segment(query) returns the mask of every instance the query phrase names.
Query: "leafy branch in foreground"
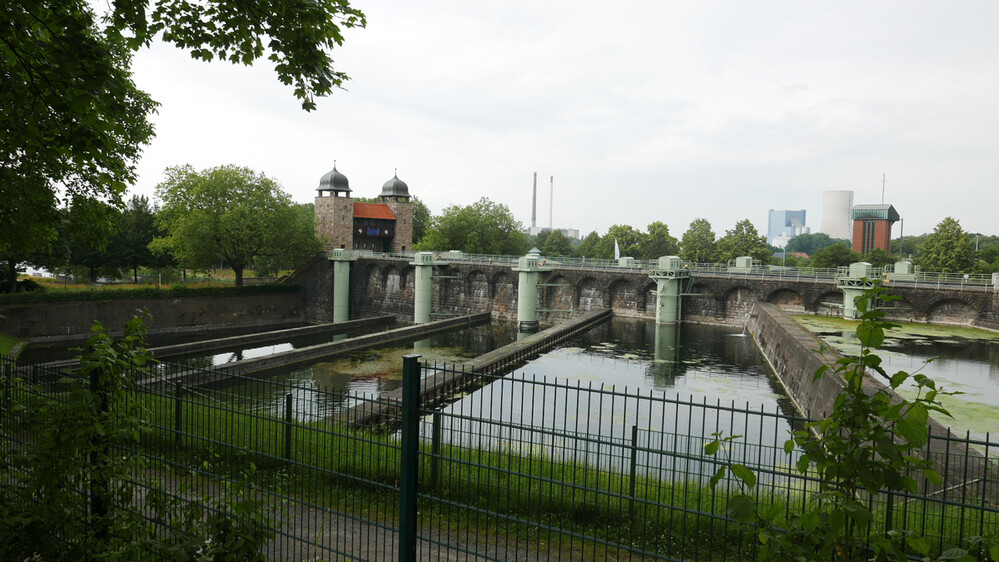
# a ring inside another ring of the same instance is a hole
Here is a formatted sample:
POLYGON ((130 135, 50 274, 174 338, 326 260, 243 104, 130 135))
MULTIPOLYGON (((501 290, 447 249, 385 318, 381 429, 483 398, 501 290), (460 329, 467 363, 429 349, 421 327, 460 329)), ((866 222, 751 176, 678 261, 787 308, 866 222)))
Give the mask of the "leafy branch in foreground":
MULTIPOLYGON (((132 391, 135 373, 152 360, 144 342, 145 324, 139 316, 126 323, 123 338, 116 342, 98 322, 92 329, 94 335, 87 341, 81 358, 81 376, 65 376, 54 384, 30 384, 12 377, 5 390, 31 398, 15 403, 2 419, 4 435, 20 435, 25 442, 5 448, 0 462, 0 560, 80 560, 84 559, 143 560, 153 552, 174 560, 262 560, 261 548, 273 535, 273 512, 266 509, 251 481, 254 467, 226 484, 222 499, 206 496, 197 501, 180 499, 195 496, 196 492, 177 485, 171 494, 156 492, 155 478, 139 449, 148 428, 142 407, 132 391), (144 502, 149 521, 135 504, 144 502), (150 490, 143 498, 140 490, 150 490)), ((161 478, 180 478, 166 472, 161 478)))
MULTIPOLYGON (((860 355, 840 357, 832 367, 822 366, 814 375, 815 382, 831 371, 845 383, 828 417, 807 423, 804 428, 793 432, 783 447, 786 453, 800 452, 795 469, 817 479, 817 488, 808 494, 804 512, 783 522, 785 507, 779 502, 763 507, 751 493, 756 485, 756 475, 744 465, 725 461, 709 482, 715 487, 728 473, 736 479, 741 491, 730 498, 726 514, 753 530, 759 542, 759 560, 803 560, 906 559, 911 553, 924 560, 930 560, 931 546, 925 539, 906 531, 889 529, 887 536, 867 537, 868 527, 874 518, 871 499, 884 492, 916 493, 919 485, 913 475, 921 475, 933 485, 940 486, 943 480, 931 461, 920 454, 929 439, 929 412, 950 415, 938 399, 955 392, 943 392, 930 377, 901 371, 888 375, 876 350, 884 343, 886 331, 898 325, 884 321, 885 312, 875 309, 872 302, 895 300, 877 285, 857 298, 857 308, 862 320, 856 331, 861 345, 860 355), (911 401, 864 382, 868 376, 882 379, 893 392, 905 384, 914 385, 917 394, 911 401), (870 539, 870 549, 863 546, 870 539)), ((705 446, 706 455, 721 456, 727 443, 740 437, 715 435, 715 440, 705 446)), ((962 548, 945 550, 938 559, 974 559, 962 548)), ((999 559, 999 545, 988 551, 994 559, 999 559)))

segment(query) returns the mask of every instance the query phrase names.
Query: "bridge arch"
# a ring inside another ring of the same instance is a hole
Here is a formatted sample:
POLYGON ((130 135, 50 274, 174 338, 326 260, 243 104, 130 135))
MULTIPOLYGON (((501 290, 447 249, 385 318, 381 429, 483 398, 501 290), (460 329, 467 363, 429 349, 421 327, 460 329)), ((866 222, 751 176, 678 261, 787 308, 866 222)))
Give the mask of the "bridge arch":
POLYGON ((597 280, 593 277, 588 276, 582 279, 577 285, 577 307, 580 312, 588 312, 594 309, 606 307, 606 293, 597 280))
POLYGON ((819 294, 813 302, 812 305, 816 315, 833 316, 841 316, 842 305, 844 298, 842 290, 831 290, 819 294))
POLYGON ((402 286, 401 281, 401 275, 398 269, 392 265, 387 265, 383 271, 383 277, 384 287, 386 295, 391 295, 400 292, 402 286))
POLYGON ((573 310, 573 292, 572 287, 568 280, 562 274, 557 274, 545 281, 546 286, 542 293, 542 307, 552 310, 573 310))
POLYGON ((615 312, 627 312, 633 314, 640 311, 638 310, 639 291, 636 283, 625 278, 619 278, 612 281, 608 288, 608 300, 611 307, 615 312))
POLYGON ((414 266, 407 265, 400 270, 400 286, 404 293, 408 295, 412 295, 414 288, 414 266))
POLYGON ((499 271, 493 275, 490 281, 490 297, 492 300, 492 311, 509 305, 509 309, 504 312, 516 313, 517 308, 517 295, 516 284, 511 274, 505 271, 499 271))
POLYGON ((926 321, 931 323, 954 324, 970 324, 977 315, 974 309, 966 301, 956 298, 945 298, 937 301, 932 304, 927 308, 926 321))
POLYGON ((790 288, 782 287, 770 292, 766 298, 766 302, 775 304, 783 310, 794 313, 805 313, 805 301, 802 295, 798 292, 790 288))
POLYGON ((730 319, 743 318, 749 314, 754 304, 760 300, 758 294, 749 287, 744 285, 735 285, 727 290, 724 296, 723 303, 723 316, 730 319))
POLYGON ((369 264, 364 273, 365 278, 367 282, 367 291, 369 298, 375 298, 382 285, 382 276, 381 269, 375 264, 369 264))
POLYGON ((639 295, 639 301, 637 305, 638 311, 648 315, 656 315, 656 295, 655 293, 657 286, 656 282, 650 279, 648 279, 641 288, 639 295))
POLYGON ((466 275, 464 281, 465 307, 478 310, 491 310, 492 306, 492 301, 489 297, 491 291, 489 280, 485 272, 478 269, 474 269, 466 275))

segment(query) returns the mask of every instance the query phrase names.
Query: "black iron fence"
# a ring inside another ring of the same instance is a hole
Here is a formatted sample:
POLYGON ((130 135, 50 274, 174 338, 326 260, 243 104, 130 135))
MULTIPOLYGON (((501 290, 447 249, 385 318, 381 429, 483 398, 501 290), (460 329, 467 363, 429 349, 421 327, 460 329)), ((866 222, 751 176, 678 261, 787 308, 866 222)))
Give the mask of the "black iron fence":
MULTIPOLYGON (((803 509, 818 481, 794 470, 797 457, 782 450, 788 431, 806 420, 744 405, 677 400, 664 394, 535 378, 521 373, 488 377, 488 384, 433 409, 419 407, 419 381, 431 375, 459 371, 453 366, 420 365, 415 356, 406 358, 403 402, 315 387, 232 375, 205 386, 147 384, 149 375, 135 376, 140 382, 123 394, 128 406, 140 413, 143 428, 137 442, 119 452, 143 457, 142 471, 117 476, 136 485, 125 507, 142 515, 149 526, 170 527, 158 508, 165 498, 179 505, 201 505, 209 512, 245 519, 273 534, 264 551, 270 560, 433 560, 754 559, 755 537, 726 516, 727 497, 738 489, 732 480, 711 489, 706 480, 718 469, 718 459, 703 454, 714 433, 743 436, 728 443, 725 457, 754 469, 761 483, 752 491, 760 504, 780 500, 789 518, 803 509), (203 497, 253 498, 261 519, 203 497), (366 414, 374 408, 384 413, 376 418, 366 414), (239 488, 249 474, 250 488, 239 488)), ((944 475, 945 487, 923 486, 921 494, 883 494, 869 500, 876 515, 865 535, 876 538, 894 530, 910 530, 925 536, 938 552, 957 545, 984 559, 983 546, 999 544, 999 480, 994 463, 998 444, 991 436, 981 440, 934 434, 928 447, 944 475)), ((38 441, 43 422, 30 414, 38 400, 65 397, 73 377, 2 359, 2 448, 5 460, 21 455, 38 441)), ((10 469, 0 477, 3 487, 19 486, 26 474, 10 469)), ((184 367, 159 366, 155 377, 168 378, 184 367)))

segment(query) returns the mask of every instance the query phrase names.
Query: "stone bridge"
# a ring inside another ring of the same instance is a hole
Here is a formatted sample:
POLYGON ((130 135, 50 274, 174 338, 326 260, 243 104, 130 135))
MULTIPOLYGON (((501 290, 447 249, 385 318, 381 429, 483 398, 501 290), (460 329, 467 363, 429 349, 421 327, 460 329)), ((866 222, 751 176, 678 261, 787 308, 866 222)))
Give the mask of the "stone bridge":
MULTIPOLYGON (((831 279, 776 279, 757 274, 694 273, 683 289, 682 318, 686 321, 743 325, 756 302, 772 303, 789 312, 840 316, 843 294, 831 279)), ((642 270, 634 268, 608 269, 590 269, 553 265, 551 271, 541 273, 539 283, 539 320, 546 323, 578 313, 604 307, 612 308, 615 314, 655 318, 655 282, 642 270)), ((436 318, 490 311, 494 318, 516 320, 518 276, 508 263, 455 262, 447 265, 434 265, 432 311, 436 318)), ((999 295, 989 291, 921 286, 917 287, 888 283, 889 292, 902 298, 886 304, 891 310, 889 318, 896 320, 971 325, 999 330, 999 295)), ((390 314, 412 319, 414 298, 414 268, 407 260, 395 257, 377 258, 362 257, 350 265, 350 318, 390 314)), ((332 318, 332 263, 321 257, 295 279, 303 288, 307 319, 312 322, 329 322, 332 318)))

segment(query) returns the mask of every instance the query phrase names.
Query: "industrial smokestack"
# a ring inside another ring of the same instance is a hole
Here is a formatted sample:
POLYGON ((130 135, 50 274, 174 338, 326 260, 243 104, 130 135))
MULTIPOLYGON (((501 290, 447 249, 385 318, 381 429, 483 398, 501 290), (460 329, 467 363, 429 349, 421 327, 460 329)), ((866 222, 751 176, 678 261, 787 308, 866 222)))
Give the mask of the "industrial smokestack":
POLYGON ((550 207, 549 226, 550 230, 553 230, 553 193, 554 189, 553 184, 553 176, 550 176, 551 187, 550 188, 550 207))
POLYGON ((534 172, 533 186, 532 207, 532 219, 531 223, 532 231, 536 228, 536 214, 537 192, 537 174, 538 173, 534 172))

